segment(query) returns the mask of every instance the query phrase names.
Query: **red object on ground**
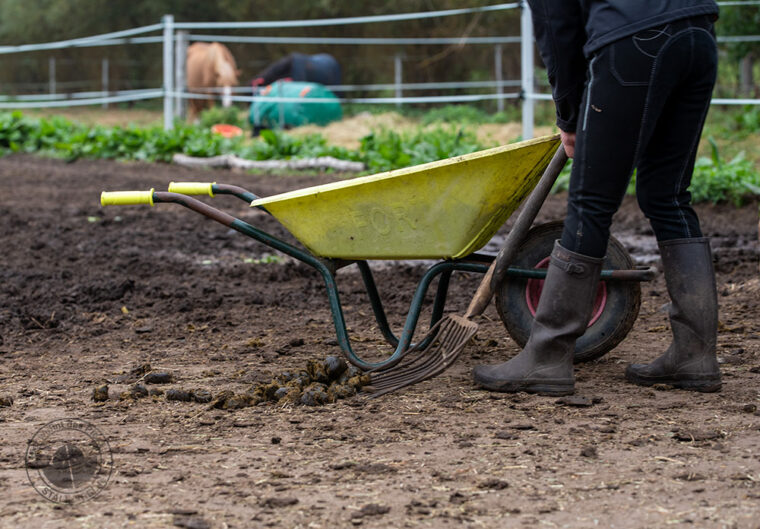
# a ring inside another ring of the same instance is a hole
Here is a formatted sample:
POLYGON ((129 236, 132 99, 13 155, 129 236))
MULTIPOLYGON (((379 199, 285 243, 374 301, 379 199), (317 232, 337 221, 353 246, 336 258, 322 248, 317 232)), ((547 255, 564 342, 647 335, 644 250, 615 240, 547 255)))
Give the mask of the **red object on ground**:
POLYGON ((244 135, 243 134, 243 130, 239 127, 233 125, 225 124, 216 124, 211 127, 212 132, 218 134, 222 135, 223 137, 230 138, 244 135))

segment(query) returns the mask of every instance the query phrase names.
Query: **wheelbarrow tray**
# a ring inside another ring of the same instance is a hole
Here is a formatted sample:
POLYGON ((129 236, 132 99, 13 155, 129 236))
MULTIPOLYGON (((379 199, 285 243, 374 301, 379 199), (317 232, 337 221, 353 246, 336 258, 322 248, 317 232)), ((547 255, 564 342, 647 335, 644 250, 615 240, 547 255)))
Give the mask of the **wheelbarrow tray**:
POLYGON ((458 259, 477 251, 487 243, 535 186, 559 145, 559 136, 544 137, 412 167, 298 190, 255 200, 250 205, 265 208, 316 256, 341 259, 458 259))

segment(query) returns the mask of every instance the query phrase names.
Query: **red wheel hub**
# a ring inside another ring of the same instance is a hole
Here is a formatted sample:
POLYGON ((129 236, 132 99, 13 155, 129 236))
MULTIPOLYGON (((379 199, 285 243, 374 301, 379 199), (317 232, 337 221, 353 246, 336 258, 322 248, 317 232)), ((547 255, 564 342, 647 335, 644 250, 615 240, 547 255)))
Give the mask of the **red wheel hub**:
MULTIPOLYGON (((531 314, 535 317, 536 311, 543 287, 544 279, 528 279, 526 287, 526 302, 531 314)), ((594 302, 592 312, 592 316, 588 324, 589 327, 597 321, 605 309, 607 298, 606 282, 600 280, 594 302)), ((549 267, 550 258, 546 257, 533 268, 538 269, 545 269, 549 267)))

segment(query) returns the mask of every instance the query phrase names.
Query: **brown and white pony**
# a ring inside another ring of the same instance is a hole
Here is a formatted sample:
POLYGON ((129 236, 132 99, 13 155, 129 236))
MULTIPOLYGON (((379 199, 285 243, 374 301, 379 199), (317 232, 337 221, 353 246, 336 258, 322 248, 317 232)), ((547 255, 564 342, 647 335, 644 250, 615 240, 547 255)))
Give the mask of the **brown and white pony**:
MULTIPOLYGON (((217 42, 208 43, 196 42, 188 47, 186 65, 188 90, 194 93, 213 94, 216 88, 223 88, 223 106, 231 106, 231 87, 238 85, 238 76, 241 72, 237 69, 235 60, 228 48, 217 42)), ((188 105, 188 119, 193 121, 204 108, 211 108, 214 104, 215 96, 210 95, 205 99, 190 99, 188 105)))

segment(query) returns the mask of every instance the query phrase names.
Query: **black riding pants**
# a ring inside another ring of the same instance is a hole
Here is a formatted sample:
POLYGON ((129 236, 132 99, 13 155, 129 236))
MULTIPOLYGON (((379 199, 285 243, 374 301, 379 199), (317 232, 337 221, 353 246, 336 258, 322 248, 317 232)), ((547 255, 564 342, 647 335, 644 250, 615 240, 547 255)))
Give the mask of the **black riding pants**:
POLYGON ((649 220, 658 241, 701 237, 698 218, 691 206, 691 195, 688 191, 700 136, 709 105, 717 71, 717 50, 711 22, 707 17, 693 17, 649 29, 601 48, 590 60, 588 78, 578 125, 574 158, 570 180, 568 211, 561 243, 564 248, 589 256, 600 257, 605 255, 612 217, 620 206, 632 174, 636 169, 636 190, 639 206, 649 220))

